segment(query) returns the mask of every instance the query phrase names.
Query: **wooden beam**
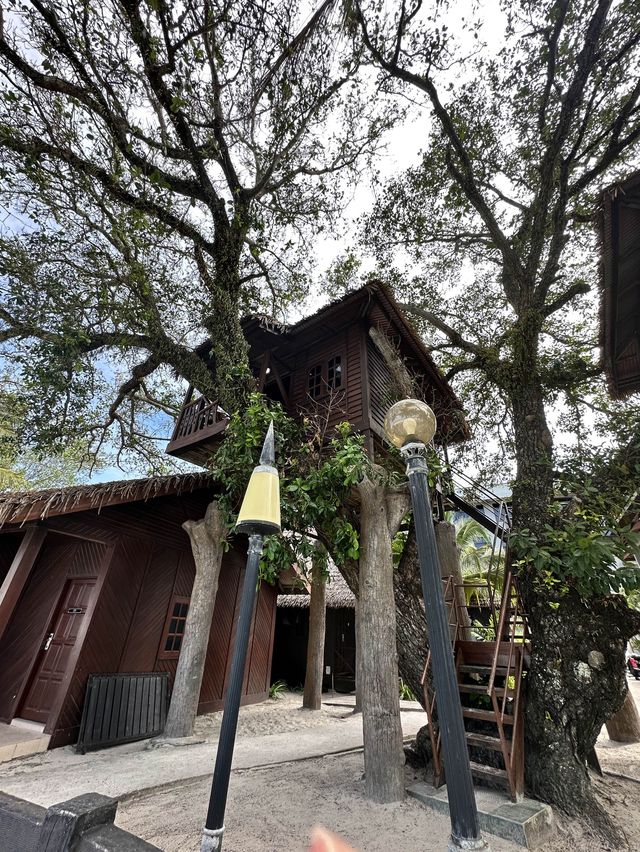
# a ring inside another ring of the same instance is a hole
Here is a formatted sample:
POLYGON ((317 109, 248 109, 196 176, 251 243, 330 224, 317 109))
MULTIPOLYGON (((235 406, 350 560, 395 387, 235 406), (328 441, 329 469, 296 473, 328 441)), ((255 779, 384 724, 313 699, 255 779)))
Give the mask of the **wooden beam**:
POLYGON ((26 528, 26 532, 0 589, 0 638, 2 637, 29 577, 36 559, 39 554, 47 532, 45 526, 31 526, 26 528))

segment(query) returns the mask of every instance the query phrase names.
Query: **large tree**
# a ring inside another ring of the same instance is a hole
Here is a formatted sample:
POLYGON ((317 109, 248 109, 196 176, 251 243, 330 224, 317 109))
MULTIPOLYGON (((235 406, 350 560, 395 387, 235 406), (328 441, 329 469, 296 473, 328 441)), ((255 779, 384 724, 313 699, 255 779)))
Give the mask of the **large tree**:
POLYGON ((420 162, 386 186, 375 213, 367 222, 366 237, 388 269, 393 261, 414 274, 403 289, 404 302, 424 325, 434 350, 442 352, 449 378, 457 377, 480 421, 494 426, 502 409, 506 450, 514 455, 513 522, 523 549, 518 575, 533 633, 531 666, 527 679, 527 780, 530 791, 571 811, 584 810, 590 795, 585 759, 605 719, 620 705, 624 695, 623 653, 627 638, 637 629, 638 619, 614 593, 621 582, 593 552, 579 565, 563 537, 569 523, 572 535, 588 534, 578 521, 553 513, 554 440, 548 407, 565 393, 587 400, 600 367, 595 356, 597 311, 588 295, 596 278, 597 250, 593 226, 599 189, 640 158, 640 6, 634 2, 556 0, 540 4, 522 0, 501 3, 493 21, 484 20, 481 5, 452 20, 447 3, 401 2, 388 13, 365 1, 355 3, 354 20, 387 86, 418 103, 432 118, 420 162), (487 31, 493 42, 500 33, 499 48, 486 44, 487 31))
POLYGON ((376 100, 365 97, 358 77, 359 53, 331 2, 323 2, 306 21, 298 3, 253 0, 168 3, 163 1, 111 0, 101 4, 20 0, 10 3, 0 27, 0 202, 2 206, 0 342, 22 365, 25 395, 33 398, 31 435, 42 446, 73 430, 88 436, 95 447, 105 435, 138 450, 153 437, 153 411, 172 413, 175 398, 160 389, 156 378, 180 377, 233 411, 252 383, 239 319, 243 312, 264 308, 274 315, 304 293, 316 235, 328 227, 343 204, 342 172, 357 174, 364 157, 374 151, 389 117, 375 118, 376 100), (207 334, 212 342, 207 366, 191 348, 207 334))

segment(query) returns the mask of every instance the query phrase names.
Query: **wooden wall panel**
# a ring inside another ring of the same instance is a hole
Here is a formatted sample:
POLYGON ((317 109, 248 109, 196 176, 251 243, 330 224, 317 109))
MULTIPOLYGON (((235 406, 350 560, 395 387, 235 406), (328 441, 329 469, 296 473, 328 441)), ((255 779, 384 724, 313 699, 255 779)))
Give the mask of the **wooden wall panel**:
POLYGON ((199 703, 199 712, 209 712, 220 707, 223 698, 235 633, 236 606, 239 601, 241 583, 244 573, 244 556, 232 549, 224 555, 210 632, 205 669, 199 703))
POLYGON ((273 638, 273 621, 276 592, 275 588, 262 582, 256 606, 255 623, 251 653, 247 691, 248 695, 258 695, 268 692, 270 675, 273 638))
POLYGON ((7 722, 13 717, 18 701, 46 632, 65 580, 66 570, 81 542, 50 535, 44 543, 29 580, 0 644, 0 720, 7 722))
POLYGON ((347 420, 353 424, 357 424, 363 419, 363 375, 361 359, 362 348, 361 343, 362 337, 365 332, 362 323, 355 323, 347 330, 347 345, 346 349, 347 369, 346 377, 347 383, 347 420))
MULTIPOLYGON (((359 357, 357 353, 353 362, 354 374, 353 386, 350 376, 353 355, 347 343, 347 332, 343 330, 333 334, 330 339, 319 342, 300 352, 297 368, 292 377, 292 386, 290 404, 290 409, 295 412, 306 411, 313 412, 316 408, 324 414, 329 398, 328 394, 316 401, 308 397, 308 376, 310 368, 319 363, 324 363, 337 354, 342 354, 345 381, 342 392, 335 395, 329 423, 330 428, 347 419, 359 419, 349 417, 350 400, 349 395, 353 387, 359 396, 360 384, 357 378, 359 371, 359 357)), ((354 406, 358 408, 359 403, 356 399, 354 406)))
POLYGON ((86 539, 94 538, 106 542, 115 542, 123 536, 149 538, 155 543, 163 543, 179 549, 188 549, 189 545, 188 538, 181 525, 185 520, 203 518, 208 503, 212 500, 212 492, 208 489, 187 495, 162 497, 143 502, 103 508, 100 512, 96 510, 81 512, 52 518, 46 521, 47 528, 86 539))
POLYGON ((381 433, 383 429, 384 420, 387 410, 397 399, 399 395, 392 393, 392 379, 388 368, 381 354, 370 338, 367 342, 367 363, 369 379, 371 426, 381 433))
POLYGON ((135 607, 146 564, 148 541, 122 538, 113 553, 92 621, 81 651, 71 682, 54 727, 50 748, 76 741, 78 732, 88 677, 90 673, 110 673, 117 672, 135 607))
POLYGON ((174 550, 167 550, 163 545, 154 547, 148 546, 145 571, 123 653, 118 668, 119 672, 150 672, 154 671, 161 636, 171 598, 178 566, 182 553, 174 550))
POLYGON ((195 566, 192 553, 190 549, 184 550, 179 554, 176 576, 173 591, 174 596, 190 597, 195 577, 195 566))
MULTIPOLYGON (((100 575, 103 583, 82 645, 56 710, 49 719, 46 730, 52 732, 51 748, 76 740, 89 674, 131 671, 166 671, 174 678, 177 660, 157 660, 161 636, 172 595, 190 596, 195 571, 188 537, 180 526, 186 518, 202 518, 211 495, 204 493, 181 498, 162 498, 133 506, 129 505, 59 517, 46 522, 50 534, 14 615, 15 629, 10 625, 0 646, 0 710, 8 721, 12 717, 11 696, 16 696, 27 677, 67 577, 100 575)), ((221 709, 229 670, 246 556, 243 542, 224 555, 198 712, 221 709)), ((276 592, 267 585, 260 590, 243 703, 265 698, 268 687, 276 592)))

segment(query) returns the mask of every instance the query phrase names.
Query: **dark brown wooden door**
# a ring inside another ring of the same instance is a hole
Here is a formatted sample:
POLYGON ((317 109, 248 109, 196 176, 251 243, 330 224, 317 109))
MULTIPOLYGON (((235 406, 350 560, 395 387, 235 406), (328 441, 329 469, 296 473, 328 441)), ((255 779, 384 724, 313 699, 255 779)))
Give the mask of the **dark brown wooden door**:
POLYGON ((42 723, 46 723, 67 667, 78 633, 92 596, 96 583, 96 578, 88 579, 68 580, 63 590, 60 600, 36 663, 31 681, 19 712, 22 718, 42 723))
POLYGON ((355 637, 355 613, 354 609, 341 608, 334 610, 335 614, 334 674, 334 689, 339 692, 349 692, 355 689, 356 650, 355 637))

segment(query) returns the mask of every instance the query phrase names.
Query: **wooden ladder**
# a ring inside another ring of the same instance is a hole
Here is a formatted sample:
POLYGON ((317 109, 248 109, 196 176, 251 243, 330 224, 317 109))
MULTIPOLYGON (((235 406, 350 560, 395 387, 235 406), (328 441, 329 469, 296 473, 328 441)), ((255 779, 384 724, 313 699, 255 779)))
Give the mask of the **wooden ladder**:
MULTIPOLYGON (((524 725, 522 682, 528 656, 528 625, 514 577, 507 571, 498 611, 492 607, 497 617, 495 632, 499 640, 489 641, 460 639, 460 622, 453 578, 445 582, 444 590, 456 667, 456 673, 465 724, 467 744, 470 750, 472 775, 478 778, 505 786, 514 802, 522 796, 524 788, 524 725)), ((434 786, 439 787, 444 783, 444 769, 441 753, 441 740, 437 722, 437 703, 430 676, 431 656, 429 651, 421 680, 428 719, 434 767, 434 786)))

